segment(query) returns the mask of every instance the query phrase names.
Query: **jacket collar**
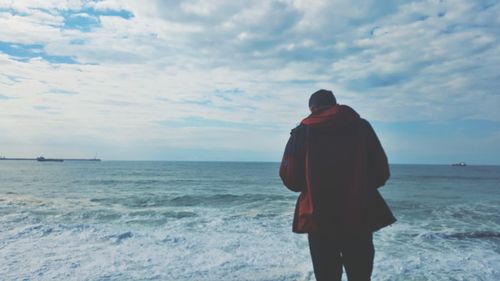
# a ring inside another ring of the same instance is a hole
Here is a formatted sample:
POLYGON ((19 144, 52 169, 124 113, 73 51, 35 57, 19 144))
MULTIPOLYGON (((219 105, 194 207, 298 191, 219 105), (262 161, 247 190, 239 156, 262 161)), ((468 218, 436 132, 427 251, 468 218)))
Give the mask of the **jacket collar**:
POLYGON ((346 105, 338 105, 327 107, 316 112, 310 114, 309 116, 302 120, 301 125, 307 125, 317 127, 343 127, 356 121, 360 118, 359 114, 355 112, 352 108, 346 105))

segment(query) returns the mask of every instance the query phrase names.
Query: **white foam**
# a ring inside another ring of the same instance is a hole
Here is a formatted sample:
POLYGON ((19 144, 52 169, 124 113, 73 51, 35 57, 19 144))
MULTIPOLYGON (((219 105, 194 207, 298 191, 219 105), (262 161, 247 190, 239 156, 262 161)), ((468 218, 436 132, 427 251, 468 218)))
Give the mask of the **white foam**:
MULTIPOLYGON (((17 196, 0 202, 0 210, 7 210, 5 215, 0 217, 0 280, 168 280, 250 280, 254 281, 275 280, 314 280, 306 236, 291 233, 291 222, 295 200, 287 202, 280 201, 279 207, 274 208, 267 205, 235 206, 231 208, 197 207, 162 207, 135 209, 128 209, 120 205, 105 206, 85 200, 41 199, 17 196), (156 220, 165 212, 189 212, 196 215, 184 216, 171 216, 157 224, 129 223, 138 216, 143 220, 156 220), (109 212, 122 214, 104 221, 97 216, 78 216, 83 211, 90 213, 109 212)), ((500 280, 499 239, 449 239, 446 235, 470 230, 475 224, 452 216, 458 211, 468 210, 474 216, 478 211, 471 207, 454 205, 448 213, 436 213, 428 219, 415 220, 402 216, 396 224, 375 234, 376 255, 373 280, 468 280, 500 280)), ((476 226, 476 229, 498 227, 494 222, 476 226)))

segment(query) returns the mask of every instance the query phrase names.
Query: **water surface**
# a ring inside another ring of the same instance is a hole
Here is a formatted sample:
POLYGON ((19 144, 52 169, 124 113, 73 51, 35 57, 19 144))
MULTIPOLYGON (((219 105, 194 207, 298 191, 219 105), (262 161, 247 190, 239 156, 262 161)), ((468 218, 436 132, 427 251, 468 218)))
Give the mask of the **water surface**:
MULTIPOLYGON (((314 280, 306 236, 291 233, 291 221, 297 195, 283 187, 279 178, 277 163, 181 162, 79 162, 45 163, 17 161, 0 161, 0 280, 267 280, 314 280)), ((392 165, 392 178, 381 190, 398 219, 397 223, 375 234, 376 256, 373 280, 500 280, 500 167, 490 166, 459 167, 420 165, 392 165)))

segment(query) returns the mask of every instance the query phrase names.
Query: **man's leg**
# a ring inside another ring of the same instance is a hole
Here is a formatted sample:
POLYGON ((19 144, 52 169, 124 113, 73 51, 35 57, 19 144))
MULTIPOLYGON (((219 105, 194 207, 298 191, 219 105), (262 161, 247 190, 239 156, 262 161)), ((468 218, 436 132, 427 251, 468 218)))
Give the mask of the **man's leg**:
POLYGON ((308 235, 310 251, 315 275, 317 281, 340 281, 342 276, 342 260, 340 254, 340 250, 335 238, 333 236, 319 233, 317 233, 308 235))
POLYGON ((349 281, 368 281, 370 280, 373 267, 374 253, 375 253, 372 233, 346 238, 342 244, 342 257, 347 276, 349 281))

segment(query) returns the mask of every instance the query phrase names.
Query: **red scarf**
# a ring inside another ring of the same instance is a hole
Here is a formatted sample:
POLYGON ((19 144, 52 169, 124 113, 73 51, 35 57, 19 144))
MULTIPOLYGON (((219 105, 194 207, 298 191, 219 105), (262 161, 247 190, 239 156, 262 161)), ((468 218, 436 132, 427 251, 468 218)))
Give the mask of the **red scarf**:
MULTIPOLYGON (((359 119, 359 115, 351 107, 344 105, 335 105, 318 110, 302 120, 301 124, 313 127, 328 127, 329 130, 337 130, 349 125, 353 122, 359 119)), ((312 188, 309 174, 309 148, 306 148, 305 165, 306 187, 302 192, 297 203, 297 215, 294 228, 296 232, 317 232, 319 228, 317 219, 315 215, 315 211, 312 188)))

